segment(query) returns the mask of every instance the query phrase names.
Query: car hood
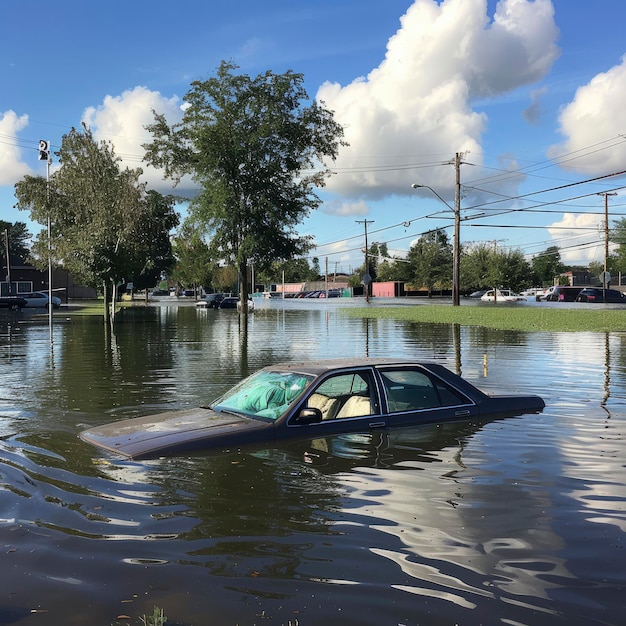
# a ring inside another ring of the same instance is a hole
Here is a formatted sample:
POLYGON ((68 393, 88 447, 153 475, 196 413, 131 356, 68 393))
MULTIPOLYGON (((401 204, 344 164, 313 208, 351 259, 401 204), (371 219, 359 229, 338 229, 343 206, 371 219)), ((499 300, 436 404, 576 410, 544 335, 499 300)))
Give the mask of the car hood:
POLYGON ((273 438, 273 424, 227 413, 217 412, 204 406, 193 409, 174 411, 142 417, 124 420, 88 429, 79 434, 81 439, 96 446, 130 458, 138 459, 170 455, 199 449, 226 448, 252 442, 273 438))

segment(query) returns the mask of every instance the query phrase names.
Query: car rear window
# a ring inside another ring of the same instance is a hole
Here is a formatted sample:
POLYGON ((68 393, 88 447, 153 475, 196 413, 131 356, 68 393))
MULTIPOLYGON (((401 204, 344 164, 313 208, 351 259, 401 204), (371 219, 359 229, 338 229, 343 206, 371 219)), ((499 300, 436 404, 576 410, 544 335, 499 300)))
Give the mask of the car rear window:
POLYGON ((391 413, 405 411, 471 404, 468 398, 439 379, 430 376, 422 370, 404 368, 399 370, 385 370, 381 374, 387 397, 388 408, 391 413))

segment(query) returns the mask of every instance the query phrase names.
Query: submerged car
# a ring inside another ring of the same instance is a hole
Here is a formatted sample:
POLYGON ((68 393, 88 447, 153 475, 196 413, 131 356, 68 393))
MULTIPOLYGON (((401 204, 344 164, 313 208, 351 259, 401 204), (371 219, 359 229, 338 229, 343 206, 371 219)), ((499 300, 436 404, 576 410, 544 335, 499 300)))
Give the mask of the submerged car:
POLYGON ((27 303, 25 299, 20 297, 14 296, 0 296, 0 308, 5 308, 9 309, 13 311, 18 311, 22 309, 27 303))
MULTIPOLYGON (((225 297, 220 303, 218 307, 220 309, 234 309, 241 310, 240 298, 236 297, 225 297)), ((253 312, 255 307, 254 302, 251 297, 248 300, 248 312, 253 312)))
POLYGON ((217 309, 222 301, 227 297, 229 297, 229 294, 221 293, 211 293, 213 294, 208 294, 201 300, 196 303, 197 308, 212 308, 217 309))
POLYGON ((487 291, 480 297, 481 301, 498 302, 508 302, 525 301, 526 297, 509 290, 504 289, 492 290, 487 291))
POLYGON ((540 397, 533 395, 487 395, 440 364, 388 359, 346 359, 271 365, 245 379, 210 405, 124 420, 88 429, 79 434, 83 440, 101 448, 136 460, 181 454, 199 450, 232 450, 247 444, 271 443, 290 438, 320 438, 359 432, 368 433, 415 425, 508 416, 541 411, 546 406, 540 397))
POLYGON ((613 289, 593 288, 583 288, 578 294, 575 301, 578 302, 603 303, 626 303, 626 296, 621 291, 613 289))
POLYGON ((540 296, 540 300, 559 302, 574 302, 582 289, 582 287, 561 286, 555 286, 548 289, 543 296, 540 296))
MULTIPOLYGON (((42 292, 31 292, 29 293, 20 293, 19 296, 27 301, 25 307, 47 308, 50 300, 48 293, 42 292)), ((61 305, 61 300, 59 297, 52 295, 52 302, 53 308, 59 308, 61 305)))

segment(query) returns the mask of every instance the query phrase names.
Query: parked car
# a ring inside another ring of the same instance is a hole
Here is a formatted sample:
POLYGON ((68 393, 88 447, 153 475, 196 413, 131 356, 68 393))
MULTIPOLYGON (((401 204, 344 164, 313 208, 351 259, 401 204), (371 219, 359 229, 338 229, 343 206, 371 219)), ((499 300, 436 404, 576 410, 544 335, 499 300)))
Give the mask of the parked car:
POLYGON ((561 301, 574 302, 583 287, 559 286, 555 286, 549 288, 544 295, 539 299, 547 301, 561 301))
MULTIPOLYGON (((19 296, 27 301, 25 307, 47 308, 49 303, 49 294, 45 292, 31 292, 29 293, 20 293, 19 296)), ((59 308, 61 305, 61 299, 53 295, 52 300, 53 308, 59 308)))
POLYGON ((526 301, 526 297, 520 295, 512 291, 504 289, 500 290, 501 289, 493 290, 493 289, 487 291, 480 297, 481 301, 496 302, 509 302, 526 301))
POLYGON ((228 294, 222 293, 215 293, 211 294, 208 294, 201 300, 196 303, 196 306, 200 308, 212 308, 217 309, 222 301, 226 298, 228 294))
POLYGON ((25 299, 21 297, 13 296, 2 296, 0 299, 0 308, 6 308, 15 311, 22 309, 27 303, 25 299))
POLYGON ((576 297, 576 302, 592 302, 601 303, 605 302, 610 303, 626 303, 626 296, 618 290, 610 289, 603 290, 602 288, 583 288, 576 297))
POLYGON ((389 359, 345 359, 282 364, 265 367, 238 384, 208 406, 124 420, 88 429, 79 434, 83 440, 101 448, 133 459, 150 458, 185 453, 198 449, 223 451, 249 444, 265 444, 289 438, 315 439, 353 433, 377 433, 408 426, 501 417, 541 411, 546 406, 540 397, 533 395, 487 395, 462 378, 438 364, 389 359))
MULTIPOLYGON (((220 303, 218 309, 240 309, 240 301, 238 297, 225 297, 220 303)), ((248 300, 248 312, 253 312, 255 307, 254 302, 250 297, 248 300)))

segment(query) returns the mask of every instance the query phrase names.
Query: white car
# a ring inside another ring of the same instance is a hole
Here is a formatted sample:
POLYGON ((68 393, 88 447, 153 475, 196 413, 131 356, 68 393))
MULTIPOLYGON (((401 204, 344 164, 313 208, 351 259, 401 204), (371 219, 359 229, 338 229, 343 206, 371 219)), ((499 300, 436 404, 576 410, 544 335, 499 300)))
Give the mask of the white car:
POLYGON ((481 298, 482 301, 499 302, 507 302, 524 301, 527 299, 525 297, 518 294, 509 290, 493 290, 493 289, 486 292, 481 298))
MULTIPOLYGON (((25 307, 31 307, 48 308, 49 298, 48 293, 42 292, 33 292, 29 293, 20 293, 19 296, 27 301, 25 307)), ((53 295, 52 300, 53 308, 59 308, 61 304, 61 299, 53 295)))

